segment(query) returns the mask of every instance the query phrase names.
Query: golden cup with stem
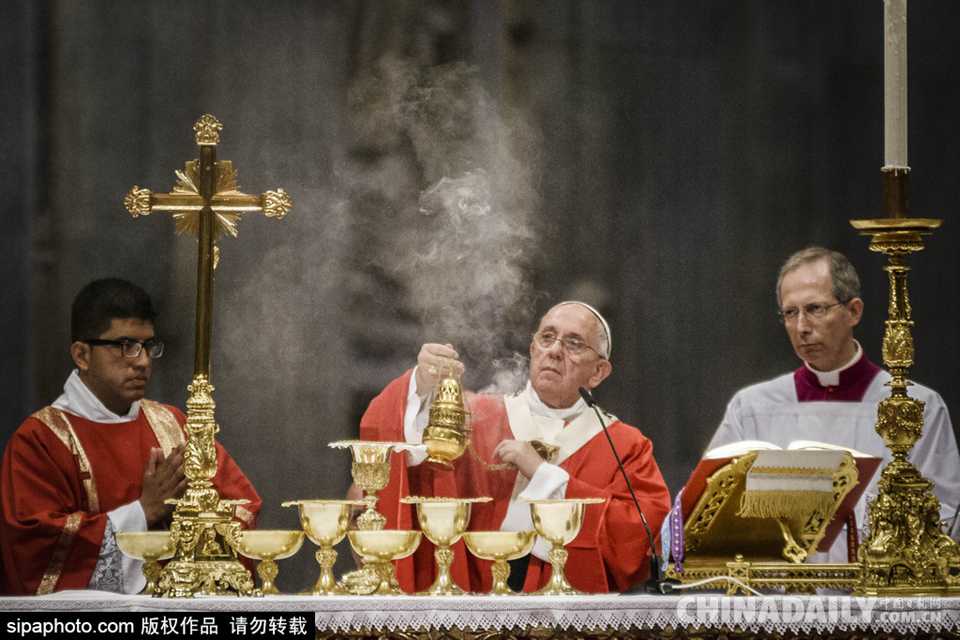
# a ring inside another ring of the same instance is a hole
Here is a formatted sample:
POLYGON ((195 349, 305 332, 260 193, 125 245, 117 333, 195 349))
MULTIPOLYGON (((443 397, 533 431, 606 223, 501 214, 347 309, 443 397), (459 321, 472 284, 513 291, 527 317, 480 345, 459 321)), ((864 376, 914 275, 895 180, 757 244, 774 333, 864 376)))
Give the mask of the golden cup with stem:
POLYGON ((550 581, 533 595, 579 595, 583 593, 570 585, 565 576, 564 567, 568 554, 564 547, 578 535, 582 525, 585 505, 605 502, 604 498, 575 498, 571 499, 537 500, 519 500, 529 503, 534 526, 538 534, 553 545, 547 556, 552 568, 550 581))
POLYGON ((348 531, 352 506, 365 504, 363 501, 349 500, 300 500, 281 503, 284 507, 297 506, 304 531, 309 539, 320 547, 316 554, 316 558, 322 570, 317 582, 312 589, 300 593, 300 595, 345 595, 350 593, 338 585, 333 574, 333 569, 338 553, 332 548, 343 539, 348 531))
POLYGON ((260 560, 257 570, 262 582, 261 591, 262 595, 276 595, 281 594, 274 583, 278 573, 278 567, 276 560, 284 559, 292 556, 298 552, 302 545, 304 534, 303 530, 243 530, 239 536, 238 551, 249 558, 260 560))
POLYGON ((416 595, 461 595, 469 593, 454 583, 450 571, 454 556, 454 552, 450 546, 458 541, 464 533, 469 521, 472 503, 492 501, 490 497, 468 498, 418 497, 413 496, 400 499, 403 504, 416 504, 419 524, 425 536, 436 545, 435 556, 438 568, 437 576, 432 586, 416 595))
POLYGON ((491 571, 493 579, 493 586, 487 595, 518 595, 507 584, 511 569, 508 561, 518 559, 530 553, 537 539, 536 531, 468 531, 463 534, 464 542, 472 554, 482 559, 494 561, 491 571))
POLYGON ((353 530, 347 534, 352 547, 360 556, 371 561, 367 566, 376 572, 379 582, 370 593, 374 595, 404 595, 399 587, 392 561, 406 558, 414 552, 420 543, 422 532, 418 531, 392 530, 353 530))
POLYGON ((157 587, 157 581, 161 568, 158 561, 168 559, 174 556, 176 548, 169 530, 163 531, 128 532, 116 532, 115 537, 118 547, 125 556, 145 561, 142 570, 146 583, 144 589, 140 591, 138 595, 153 595, 157 587))
POLYGON ((361 441, 341 441, 330 443, 331 448, 350 448, 353 460, 351 470, 354 482, 364 493, 365 511, 357 518, 358 526, 361 530, 382 530, 386 523, 386 518, 375 509, 378 499, 377 492, 386 487, 389 482, 391 469, 391 456, 394 448, 406 443, 361 441))

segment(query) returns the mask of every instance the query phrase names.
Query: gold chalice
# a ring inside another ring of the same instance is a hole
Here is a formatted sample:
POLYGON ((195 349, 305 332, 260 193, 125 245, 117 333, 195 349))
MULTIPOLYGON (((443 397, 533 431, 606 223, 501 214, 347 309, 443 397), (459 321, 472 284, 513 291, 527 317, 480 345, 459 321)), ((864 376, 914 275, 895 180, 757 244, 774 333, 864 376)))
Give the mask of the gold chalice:
POLYGON ((506 584, 510 574, 510 566, 507 561, 520 558, 530 553, 536 541, 537 535, 535 531, 524 531, 520 532, 506 531, 472 531, 463 533, 464 542, 473 555, 483 559, 495 561, 491 569, 493 579, 493 586, 488 595, 518 595, 506 584))
POLYGON ((265 595, 276 595, 280 593, 274 582, 278 573, 278 567, 275 561, 287 558, 295 554, 301 547, 304 536, 304 531, 290 530, 246 530, 241 532, 238 546, 238 550, 247 557, 260 560, 257 571, 262 581, 261 592, 265 595))
POLYGON ((415 551, 421 541, 421 531, 386 530, 370 531, 357 530, 348 532, 349 541, 355 551, 364 558, 369 558, 375 561, 372 565, 375 569, 380 579, 379 585, 372 591, 372 595, 402 595, 396 579, 395 568, 391 561, 408 557, 415 551))
POLYGON ((298 506, 301 523, 306 534, 320 548, 316 553, 316 558, 321 567, 321 574, 313 589, 301 592, 300 595, 344 595, 348 593, 336 583, 332 570, 338 554, 332 547, 343 539, 349 527, 351 506, 365 504, 361 501, 345 500, 301 500, 283 502, 282 506, 298 506))
POLYGON ((550 581, 533 595, 578 595, 583 593, 572 587, 565 577, 564 568, 568 553, 564 548, 578 535, 583 522, 584 505, 604 502, 604 498, 578 498, 576 499, 544 500, 520 500, 530 504, 533 522, 537 533, 553 544, 548 556, 552 569, 550 581))
POLYGON ((142 571, 146 579, 146 585, 139 595, 153 595, 157 585, 157 579, 161 569, 157 561, 172 558, 176 549, 170 531, 147 531, 145 532, 117 532, 115 536, 118 547, 122 553, 132 558, 144 560, 142 571))
POLYGON ((450 569, 454 556, 454 551, 449 547, 459 540, 466 529, 470 516, 470 504, 477 502, 488 502, 492 499, 488 497, 462 499, 450 498, 407 497, 400 500, 406 504, 416 504, 420 527, 428 539, 436 545, 435 556, 438 567, 438 574, 433 584, 426 590, 415 595, 462 595, 468 593, 453 582, 450 569))
POLYGON ((390 442, 340 441, 329 444, 333 448, 350 448, 353 458, 351 472, 356 485, 365 493, 364 499, 367 509, 357 518, 358 526, 361 530, 382 530, 386 523, 386 518, 375 509, 378 499, 376 492, 386 487, 389 481, 391 466, 391 455, 394 447, 405 443, 390 442))

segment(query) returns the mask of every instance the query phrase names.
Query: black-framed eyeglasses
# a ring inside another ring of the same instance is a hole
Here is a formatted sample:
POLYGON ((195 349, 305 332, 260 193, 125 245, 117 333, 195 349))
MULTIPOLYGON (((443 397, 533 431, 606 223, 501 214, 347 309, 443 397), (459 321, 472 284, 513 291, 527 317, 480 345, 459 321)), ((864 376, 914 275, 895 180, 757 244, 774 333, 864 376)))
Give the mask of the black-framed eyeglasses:
POLYGON ((579 356, 584 354, 588 350, 592 351, 598 355, 601 359, 606 359, 597 350, 589 346, 582 340, 574 338, 560 338, 556 335, 550 332, 533 334, 533 339, 535 344, 545 350, 550 349, 555 343, 559 341, 563 349, 568 355, 575 356, 579 356))
POLYGON ((164 349, 164 343, 159 341, 149 340, 143 342, 132 340, 89 339, 80 341, 91 346, 115 346, 120 348, 123 356, 127 358, 137 358, 145 347, 148 358, 155 359, 161 357, 164 349))
MULTIPOLYGON (((850 301, 839 302, 828 305, 813 303, 802 306, 803 313, 809 318, 818 319, 825 317, 829 309, 841 305, 845 305, 850 301)), ((782 323, 791 323, 797 321, 802 308, 792 307, 787 309, 782 309, 778 311, 778 317, 782 323)))

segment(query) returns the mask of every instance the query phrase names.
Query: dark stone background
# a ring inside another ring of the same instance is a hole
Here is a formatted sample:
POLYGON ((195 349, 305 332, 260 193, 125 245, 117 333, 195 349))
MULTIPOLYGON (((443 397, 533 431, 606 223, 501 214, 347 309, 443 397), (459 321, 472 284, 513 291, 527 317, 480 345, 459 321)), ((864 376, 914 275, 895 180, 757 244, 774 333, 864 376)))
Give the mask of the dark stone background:
MULTIPOLYGON (((284 499, 341 497, 349 482, 349 460, 326 443, 356 436, 361 412, 375 392, 414 363, 419 344, 428 339, 460 344, 471 370, 464 383, 480 389, 492 375, 491 359, 524 350, 538 314, 560 299, 579 295, 603 307, 614 330, 613 377, 597 391, 601 404, 649 436, 672 493, 680 489, 738 387, 792 370, 798 362, 775 315, 774 278, 784 257, 813 243, 847 252, 861 273, 867 312, 857 336, 877 363, 888 295, 883 263, 847 220, 880 217, 883 150, 881 0, 766 2, 744 0, 335 2, 166 2, 5 0, 0 11, 0 437, 4 442, 26 415, 56 398, 71 367, 67 347, 70 300, 86 281, 111 274, 137 280, 153 294, 162 314, 157 327, 170 346, 155 371, 150 397, 184 407, 192 368, 196 252, 193 238, 175 236, 169 213, 134 219, 123 209, 123 197, 134 184, 165 193, 175 185, 174 172, 197 155, 191 125, 206 112, 224 123, 219 158, 232 160, 245 193, 285 188, 295 207, 283 221, 245 214, 237 238, 222 240, 216 290, 213 372, 220 442, 228 448, 264 497, 261 527, 297 527, 295 511, 279 507, 284 499), (465 172, 488 176, 490 209, 506 235, 473 243, 418 210, 418 194, 465 172), (461 270, 405 262, 426 247, 454 245, 468 252, 461 270), (487 256, 513 281, 480 291, 480 276, 499 273, 487 256), (443 272, 434 290, 422 282, 443 272)), ((917 360, 910 376, 939 390, 952 409, 960 399, 954 372, 960 347, 954 321, 960 302, 956 213, 960 148, 960 2, 929 0, 909 5, 909 153, 912 215, 945 219, 925 250, 909 259, 917 360)), ((310 587, 319 571, 308 548, 281 564, 280 589, 310 587)))

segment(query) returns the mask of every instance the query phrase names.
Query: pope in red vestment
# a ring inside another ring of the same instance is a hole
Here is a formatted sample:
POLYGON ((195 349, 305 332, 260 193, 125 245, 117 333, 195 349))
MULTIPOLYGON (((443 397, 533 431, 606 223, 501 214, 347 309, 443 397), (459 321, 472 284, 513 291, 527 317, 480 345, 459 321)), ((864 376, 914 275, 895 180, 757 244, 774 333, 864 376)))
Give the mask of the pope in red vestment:
MULTIPOLYGON (((531 380, 524 392, 510 396, 465 394, 473 448, 483 461, 513 463, 511 470, 491 470, 468 452, 453 462, 453 469, 442 469, 430 463, 421 464, 414 453, 394 453, 389 485, 382 491, 378 509, 387 519, 387 528, 418 529, 415 506, 398 502, 403 496, 492 497, 491 503, 473 503, 469 530, 510 530, 533 529, 528 507, 516 498, 603 498, 604 503, 586 505, 583 524, 577 537, 567 546, 566 577, 573 587, 591 593, 622 591, 649 577, 651 549, 641 519, 596 415, 580 400, 578 387, 593 388, 609 374, 609 329, 596 311, 580 303, 562 303, 546 314, 531 347, 531 380), (536 439, 559 447, 555 458, 546 463, 529 444, 536 439)), ((435 365, 462 367, 450 345, 425 345, 418 359, 418 367, 392 383, 372 402, 361 422, 362 440, 419 442, 414 415, 423 416, 429 403, 417 394, 419 372, 435 365)), ((608 415, 604 418, 627 475, 652 530, 657 531, 670 506, 670 496, 652 454, 652 443, 636 429, 608 415)), ((432 544, 424 538, 414 555, 397 563, 397 577, 403 591, 412 592, 428 589, 437 574, 432 544)), ((487 592, 491 586, 490 563, 470 555, 461 541, 454 545, 453 580, 471 592, 487 592)), ((552 567, 544 561, 549 545, 541 539, 530 558, 522 590, 529 593, 547 585, 552 567)))

